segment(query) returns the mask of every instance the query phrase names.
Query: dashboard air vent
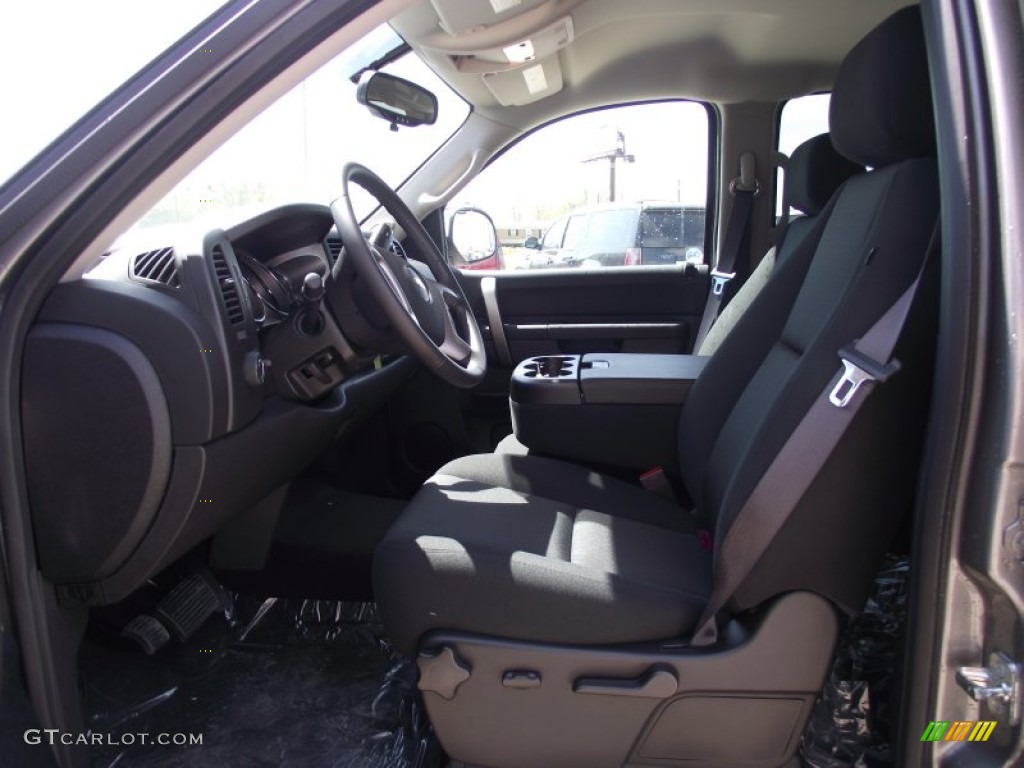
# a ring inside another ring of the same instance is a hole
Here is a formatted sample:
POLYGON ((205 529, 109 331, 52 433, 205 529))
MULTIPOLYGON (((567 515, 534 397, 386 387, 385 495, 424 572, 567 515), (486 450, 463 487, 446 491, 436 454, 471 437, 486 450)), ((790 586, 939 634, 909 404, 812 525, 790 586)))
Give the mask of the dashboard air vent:
POLYGON ((332 266, 337 260, 341 252, 343 247, 341 239, 337 234, 329 234, 326 239, 326 245, 332 266))
POLYGON ((135 280, 175 290, 180 289, 181 285, 178 262, 173 248, 166 247, 135 255, 130 262, 130 277, 135 280))
POLYGON ((229 323, 233 325, 238 325, 243 323, 245 319, 244 311, 242 306, 237 283, 231 271, 221 246, 215 246, 212 250, 212 259, 214 268, 215 278, 222 297, 224 307, 229 323))

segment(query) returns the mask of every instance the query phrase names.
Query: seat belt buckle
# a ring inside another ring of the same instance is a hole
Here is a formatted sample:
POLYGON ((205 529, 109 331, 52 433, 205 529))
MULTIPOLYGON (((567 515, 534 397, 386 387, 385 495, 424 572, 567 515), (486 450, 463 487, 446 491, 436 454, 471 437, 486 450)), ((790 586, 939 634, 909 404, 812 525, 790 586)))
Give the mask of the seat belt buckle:
POLYGON ((657 466, 640 475, 639 480, 640 484, 646 490, 650 491, 676 502, 675 494, 662 467, 657 466))
POLYGON ((736 276, 736 272, 728 273, 720 272, 717 268, 712 270, 710 274, 712 281, 712 294, 716 296, 721 296, 728 282, 732 280, 736 276))
POLYGON ((843 365, 843 370, 841 376, 829 396, 830 403, 839 408, 844 408, 850 403, 864 382, 883 382, 900 369, 900 363, 895 359, 886 364, 882 364, 858 351, 855 346, 851 344, 839 350, 839 356, 843 365))

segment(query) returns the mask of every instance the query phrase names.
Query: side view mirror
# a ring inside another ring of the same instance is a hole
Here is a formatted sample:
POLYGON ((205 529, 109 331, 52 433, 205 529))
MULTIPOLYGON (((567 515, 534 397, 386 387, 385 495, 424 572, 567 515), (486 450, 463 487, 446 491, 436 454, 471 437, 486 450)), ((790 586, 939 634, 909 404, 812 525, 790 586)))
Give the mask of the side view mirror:
POLYGON ((448 249, 451 262, 455 267, 462 269, 502 269, 501 251, 494 222, 487 213, 477 208, 464 207, 458 209, 450 215, 448 227, 448 249))
POLYGON ((541 246, 540 242, 537 237, 533 236, 529 236, 523 243, 523 247, 534 250, 539 250, 541 246))
POLYGON ((360 77, 356 94, 357 101, 370 109, 373 114, 390 122, 393 131, 400 125, 410 127, 435 124, 438 113, 438 102, 436 96, 430 91, 415 83, 389 74, 368 70, 360 77))

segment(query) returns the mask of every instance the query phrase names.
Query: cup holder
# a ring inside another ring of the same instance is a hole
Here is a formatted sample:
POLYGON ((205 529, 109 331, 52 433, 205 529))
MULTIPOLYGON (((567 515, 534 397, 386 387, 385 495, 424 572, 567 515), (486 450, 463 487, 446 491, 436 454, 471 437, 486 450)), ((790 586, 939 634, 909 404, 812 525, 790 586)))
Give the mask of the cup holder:
POLYGON ((577 357, 546 356, 542 357, 535 357, 524 363, 522 373, 528 378, 554 379, 569 378, 575 378, 577 361, 577 357))
POLYGON ((519 363, 513 373, 510 385, 510 396, 514 405, 528 406, 581 405, 579 385, 580 356, 570 355, 552 355, 528 358, 519 363))

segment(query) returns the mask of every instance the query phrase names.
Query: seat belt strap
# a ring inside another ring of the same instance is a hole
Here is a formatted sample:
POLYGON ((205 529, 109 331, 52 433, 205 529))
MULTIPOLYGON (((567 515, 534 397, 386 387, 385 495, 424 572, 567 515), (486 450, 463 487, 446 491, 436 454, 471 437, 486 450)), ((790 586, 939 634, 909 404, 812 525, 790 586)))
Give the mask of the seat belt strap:
POLYGON ((843 366, 813 403, 757 484, 726 533, 715 557, 714 587, 690 644, 697 647, 711 645, 717 641, 717 616, 766 551, 832 453, 876 382, 883 382, 899 369, 899 363, 892 359, 892 354, 904 326, 927 263, 937 244, 939 230, 937 224, 917 276, 906 290, 860 339, 838 351, 843 366))
MULTIPOLYGON (((734 199, 721 250, 716 265, 711 272, 711 286, 698 332, 693 349, 698 350, 718 316, 727 284, 736 276, 736 265, 749 227, 754 199, 759 192, 759 184, 753 176, 752 169, 748 173, 754 179, 750 182, 743 178, 743 173, 731 182, 730 189, 734 199)), ((741 158, 741 166, 745 172, 748 165, 743 162, 745 154, 741 158)))

